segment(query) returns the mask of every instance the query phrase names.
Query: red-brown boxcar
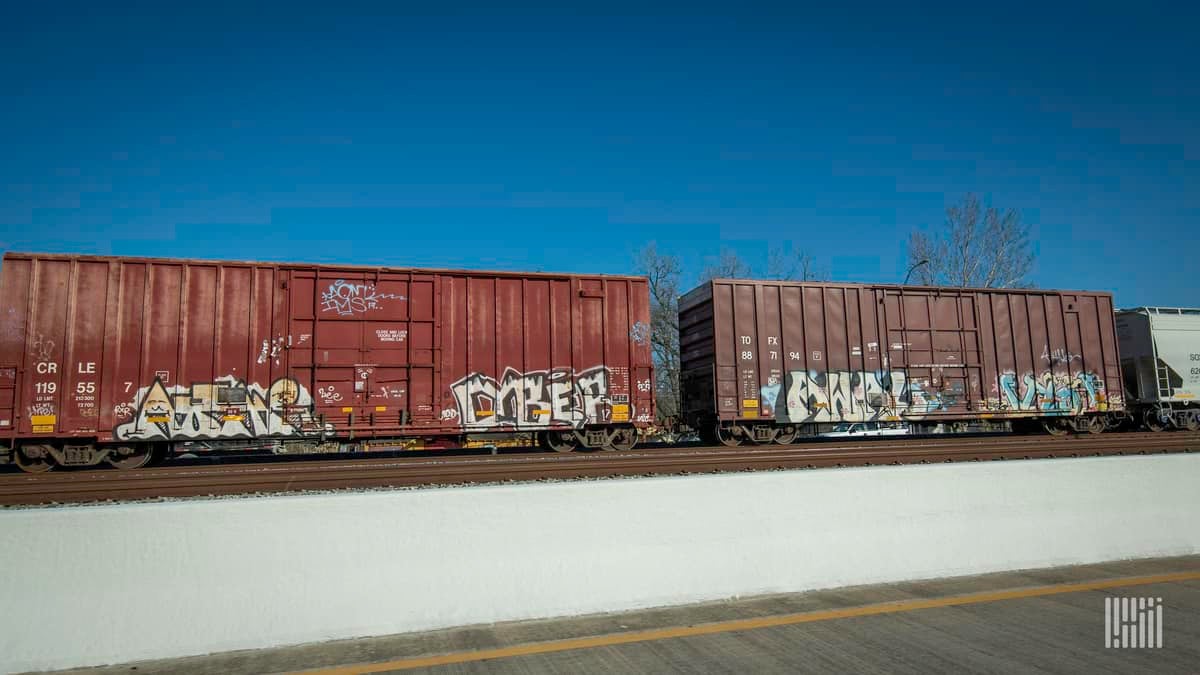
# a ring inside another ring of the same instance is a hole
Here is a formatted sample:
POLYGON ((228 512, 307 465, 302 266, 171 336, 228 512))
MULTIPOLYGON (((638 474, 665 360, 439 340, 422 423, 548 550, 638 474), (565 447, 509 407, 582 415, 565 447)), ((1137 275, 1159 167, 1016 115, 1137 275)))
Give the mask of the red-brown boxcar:
POLYGON ((0 274, 0 436, 26 469, 43 469, 54 463, 142 465, 148 450, 267 449, 277 452, 348 451, 380 446, 382 439, 454 439, 481 432, 536 432, 552 448, 632 446, 636 428, 654 419, 647 282, 641 277, 555 275, 7 253, 0 274))
POLYGON ((881 420, 906 420, 919 425, 978 419, 1042 421, 1050 431, 1104 430, 1108 412, 1124 409, 1111 295, 1105 293, 1031 290, 964 289, 715 279, 687 293, 681 300, 679 314, 684 417, 691 425, 732 445, 744 440, 788 442, 819 424, 881 420))

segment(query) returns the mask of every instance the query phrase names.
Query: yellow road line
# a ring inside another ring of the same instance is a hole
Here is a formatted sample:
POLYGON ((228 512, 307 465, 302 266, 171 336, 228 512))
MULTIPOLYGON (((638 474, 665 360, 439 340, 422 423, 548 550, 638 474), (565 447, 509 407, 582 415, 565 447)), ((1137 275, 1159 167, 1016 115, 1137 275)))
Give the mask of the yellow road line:
POLYGON ((1090 582, 1060 584, 949 596, 938 598, 885 602, 841 609, 823 610, 660 629, 617 633, 598 636, 532 643, 491 649, 454 653, 332 668, 306 672, 322 675, 354 675, 487 660, 686 637, 690 637, 823 621, 965 605, 1123 587, 1194 580, 1200 580, 1200 571, 1117 578, 1090 582))

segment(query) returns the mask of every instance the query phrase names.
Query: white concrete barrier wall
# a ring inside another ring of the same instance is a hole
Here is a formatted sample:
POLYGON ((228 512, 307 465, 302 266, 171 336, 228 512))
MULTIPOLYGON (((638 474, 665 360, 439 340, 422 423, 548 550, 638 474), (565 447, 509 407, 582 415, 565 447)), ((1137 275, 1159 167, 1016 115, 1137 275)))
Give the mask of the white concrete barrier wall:
POLYGON ((0 666, 7 671, 69 667, 431 629, 459 625, 686 603, 734 596, 1200 552, 1200 455, 1174 455, 784 472, 24 510, 0 512, 0 666))

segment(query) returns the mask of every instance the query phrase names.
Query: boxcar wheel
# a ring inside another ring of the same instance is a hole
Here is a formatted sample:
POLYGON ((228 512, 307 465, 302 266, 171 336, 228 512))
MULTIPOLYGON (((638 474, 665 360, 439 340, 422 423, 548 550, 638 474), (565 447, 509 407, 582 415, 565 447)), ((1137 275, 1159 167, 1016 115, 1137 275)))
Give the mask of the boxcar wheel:
POLYGON ((636 444, 637 436, 636 431, 632 429, 618 429, 612 436, 609 445, 604 449, 609 450, 623 451, 632 450, 636 444))
POLYGON ((48 447, 43 445, 28 445, 18 447, 14 454, 14 461, 21 470, 30 473, 41 473, 49 471, 55 467, 56 463, 48 447))
POLYGON ((729 426, 722 425, 718 423, 715 428, 715 435, 717 440, 723 445, 730 447, 736 447, 741 445, 743 441, 740 437, 735 435, 735 427, 731 425, 729 426))
POLYGON ((1185 427, 1188 431, 1193 432, 1200 431, 1200 411, 1194 411, 1186 418, 1185 427))
POLYGON ((117 469, 128 470, 140 468, 149 463, 153 455, 152 447, 149 443, 135 446, 121 446, 114 449, 105 460, 109 464, 117 469))
POLYGON ((1066 424, 1064 420, 1055 418, 1042 421, 1042 426, 1046 432, 1053 436, 1064 436, 1070 433, 1070 427, 1066 424))
POLYGON ((1144 422, 1146 427, 1150 430, 1155 432, 1159 432, 1164 430, 1166 426, 1162 420, 1160 419, 1158 411, 1154 409, 1148 409, 1144 416, 1144 422))
POLYGON ((794 426, 785 426, 780 428, 774 439, 774 442, 781 445, 786 445, 794 443, 799 434, 798 428, 794 426))
POLYGON ((540 434, 540 439, 542 447, 548 450, 562 453, 574 451, 578 446, 578 441, 573 432, 549 431, 545 431, 540 434))
POLYGON ((1087 420, 1085 429, 1088 433, 1097 434, 1104 432, 1107 426, 1102 416, 1092 416, 1087 420))

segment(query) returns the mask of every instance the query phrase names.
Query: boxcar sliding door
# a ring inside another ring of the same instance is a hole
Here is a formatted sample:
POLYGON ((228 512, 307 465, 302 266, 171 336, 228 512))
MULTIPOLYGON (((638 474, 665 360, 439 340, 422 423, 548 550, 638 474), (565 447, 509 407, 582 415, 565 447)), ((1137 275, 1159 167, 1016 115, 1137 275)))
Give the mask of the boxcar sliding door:
POLYGON ((378 270, 294 270, 290 279, 292 373, 300 383, 310 383, 316 414, 337 428, 370 426, 380 431, 397 429, 406 424, 426 424, 433 421, 435 276, 378 270))
POLYGON ((906 381, 905 404, 910 415, 962 414, 971 410, 980 410, 984 401, 976 294, 954 291, 900 290, 883 290, 887 349, 892 369, 903 371, 906 381))

